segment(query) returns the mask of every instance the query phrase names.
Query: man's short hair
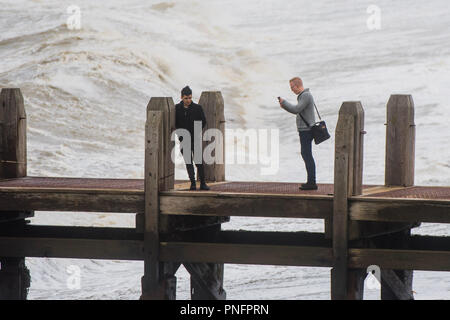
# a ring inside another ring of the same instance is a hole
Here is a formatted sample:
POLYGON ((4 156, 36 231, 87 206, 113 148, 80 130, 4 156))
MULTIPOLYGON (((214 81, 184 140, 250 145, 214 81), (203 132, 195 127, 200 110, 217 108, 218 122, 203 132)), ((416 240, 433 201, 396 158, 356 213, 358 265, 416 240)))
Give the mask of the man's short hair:
POLYGON ((184 87, 181 91, 181 95, 183 96, 187 96, 192 95, 192 91, 189 86, 184 87))
POLYGON ((303 86, 303 82, 301 78, 297 77, 295 77, 291 79, 290 82, 292 82, 297 86, 301 87, 303 86))

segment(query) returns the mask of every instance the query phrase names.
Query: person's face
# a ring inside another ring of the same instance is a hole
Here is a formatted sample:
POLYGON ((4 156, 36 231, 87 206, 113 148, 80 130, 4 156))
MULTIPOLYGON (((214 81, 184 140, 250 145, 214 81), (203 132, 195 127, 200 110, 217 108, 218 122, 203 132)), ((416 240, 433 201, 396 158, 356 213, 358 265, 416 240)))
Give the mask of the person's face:
POLYGON ((187 106, 191 104, 192 102, 192 95, 189 95, 187 96, 184 95, 181 97, 185 106, 187 106))
POLYGON ((296 94, 299 94, 301 90, 301 88, 296 85, 295 84, 294 82, 290 82, 290 87, 292 91, 296 94))

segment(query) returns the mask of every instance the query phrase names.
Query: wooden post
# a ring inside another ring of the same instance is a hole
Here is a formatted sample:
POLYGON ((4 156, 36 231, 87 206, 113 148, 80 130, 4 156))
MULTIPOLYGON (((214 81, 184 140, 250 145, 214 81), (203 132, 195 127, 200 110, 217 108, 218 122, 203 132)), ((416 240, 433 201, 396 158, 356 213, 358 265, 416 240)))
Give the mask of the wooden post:
POLYGON ((352 117, 348 115, 339 115, 337 126, 335 132, 335 156, 334 179, 333 221, 333 256, 334 260, 333 267, 331 271, 331 297, 333 300, 340 299, 346 299, 347 295, 347 275, 348 271, 347 267, 348 247, 347 241, 348 223, 348 196, 352 194, 348 191, 353 189, 351 176, 353 161, 353 128, 354 122, 352 117))
POLYGON ((333 201, 333 230, 332 234, 333 244, 334 265, 331 274, 331 296, 333 300, 338 299, 362 299, 363 295, 363 284, 365 276, 365 272, 358 270, 349 270, 347 258, 348 256, 348 239, 349 231, 348 208, 348 197, 354 195, 358 195, 362 194, 363 150, 364 116, 364 111, 360 102, 344 102, 340 110, 335 136, 334 200, 333 201))
MULTIPOLYGON (((155 111, 161 112, 160 142, 158 160, 158 169, 152 168, 158 171, 159 191, 166 191, 174 188, 174 164, 171 158, 171 154, 175 144, 171 139, 171 135, 175 128, 175 109, 172 98, 152 98, 147 106, 148 120, 155 111)), ((158 207, 158 221, 154 221, 150 225, 158 224, 157 228, 149 233, 154 235, 158 229, 158 240, 152 241, 159 244, 159 235, 169 240, 177 235, 178 231, 194 230, 198 234, 210 233, 213 229, 212 237, 219 232, 221 223, 230 220, 223 217, 160 216, 158 207)), ((223 282, 223 264, 206 264, 200 263, 196 264, 186 263, 186 269, 191 273, 192 299, 221 299, 225 297, 225 292, 221 286, 223 282), (221 281, 210 281, 217 275, 221 281), (211 284, 221 284, 215 287, 211 284)), ((155 258, 151 260, 150 249, 148 266, 156 265, 159 270, 151 273, 153 277, 159 276, 159 286, 154 281, 152 286, 148 291, 152 293, 141 297, 153 299, 175 298, 176 279, 175 273, 180 264, 168 262, 162 263, 155 258)), ((202 101, 209 128, 218 127, 224 137, 223 100, 220 92, 202 94, 202 101)), ((205 170, 205 176, 208 181, 224 181, 224 164, 204 164, 205 170)), ((146 229, 151 226, 142 221, 155 218, 148 218, 147 206, 146 213, 137 213, 136 220, 137 231, 141 230, 140 226, 144 223, 146 229)), ((145 288, 144 284, 151 283, 151 278, 143 277, 143 293, 145 288)), ((146 166, 153 160, 147 159, 148 153, 146 150, 146 166)), ((146 139, 148 143, 153 139, 146 139)), ((146 269, 146 274, 151 271, 146 269)), ((148 175, 146 171, 146 180, 148 175)))
MULTIPOLYGON (((203 109, 206 117, 207 125, 204 132, 209 129, 217 129, 220 136, 214 136, 214 141, 203 141, 203 150, 207 150, 207 146, 216 146, 211 155, 216 157, 216 162, 209 164, 204 162, 205 180, 211 182, 216 182, 225 181, 225 131, 224 108, 224 101, 221 92, 215 91, 213 92, 202 92, 199 102, 203 109)), ((208 263, 184 263, 185 268, 191 275, 191 300, 222 300, 226 299, 226 293, 223 287, 224 264, 208 263)), ((216 225, 205 227, 195 231, 199 236, 206 235, 212 238, 216 236, 220 231, 222 222, 230 220, 228 216, 224 221, 223 217, 216 217, 216 225)), ((202 217, 205 221, 205 225, 211 223, 212 217, 202 217)))
MULTIPOLYGON (((25 177, 27 173, 26 120, 26 116, 22 94, 19 88, 2 89, 0 96, 0 179, 16 178, 25 177)), ((27 296, 30 280, 29 270, 25 267, 25 257, 15 258, 3 257, 0 251, 0 300, 25 300, 27 296)), ((8 226, 4 223, 0 225, 7 228, 16 227, 23 227, 25 224, 24 216, 22 212, 12 213, 14 222, 7 222, 8 226)), ((26 215, 32 217, 32 211, 26 215)))
POLYGON ((147 113, 145 155, 145 202, 144 225, 144 275, 142 278, 142 292, 141 299, 175 299, 176 295, 176 280, 175 273, 178 268, 179 264, 163 263, 159 261, 159 245, 160 241, 159 230, 160 220, 159 197, 159 192, 168 187, 167 181, 162 182, 159 177, 160 169, 165 158, 160 155, 165 149, 164 144, 167 144, 167 140, 163 140, 164 118, 164 111, 153 111, 150 109, 147 113))
POLYGON ((353 118, 354 122, 353 127, 353 166, 349 168, 353 180, 351 185, 351 189, 349 190, 353 196, 360 195, 362 194, 363 170, 363 160, 364 138, 365 131, 364 130, 364 110, 360 102, 347 102, 342 105, 339 114, 348 115, 353 118))
MULTIPOLYGON (((159 191, 166 191, 174 189, 175 171, 175 165, 172 159, 172 152, 175 147, 175 141, 171 141, 172 134, 175 129, 175 106, 171 97, 152 97, 147 106, 147 119, 150 119, 154 112, 160 112, 161 118, 161 122, 159 131, 160 139, 158 150, 158 171, 159 191)), ((179 263, 163 262, 158 261, 157 266, 159 270, 160 285, 159 289, 160 295, 155 299, 176 299, 176 279, 175 274, 180 265, 179 263)), ((167 226, 172 225, 177 226, 173 220, 178 218, 159 215, 159 207, 158 209, 158 220, 156 229, 158 233, 158 249, 159 247, 159 237, 163 231, 169 233, 175 231, 175 228, 168 229, 167 226)), ((145 221, 146 213, 138 213, 136 216, 136 225, 138 230, 143 221, 145 221)))
POLYGON ((144 184, 145 200, 144 229, 144 275, 142 279, 142 294, 141 299, 163 299, 164 295, 164 290, 160 288, 159 265, 159 232, 158 228, 159 224, 159 194, 160 153, 162 146, 161 130, 162 126, 162 112, 156 111, 147 111, 147 121, 145 131, 146 142, 145 149, 145 186, 144 184))
MULTIPOLYGON (((218 161, 211 164, 204 163, 205 177, 206 181, 214 182, 225 181, 225 129, 224 106, 224 101, 220 91, 215 91, 213 92, 202 92, 199 102, 204 111, 207 123, 205 130, 212 129, 218 129, 222 136, 222 141, 218 141, 219 137, 214 137, 214 143, 216 143, 216 149, 211 154, 222 161, 218 161)), ((207 141, 203 141, 203 150, 205 150, 206 146, 212 142, 207 141)))
MULTIPOLYGON (((354 165, 348 169, 352 171, 349 173, 352 180, 351 190, 349 190, 350 194, 354 196, 362 194, 363 160, 364 138, 365 131, 364 130, 364 110, 360 102, 344 102, 339 112, 339 116, 347 115, 354 119, 353 136, 354 145, 353 152, 353 156, 352 156, 354 165)), ((325 222, 325 237, 331 239, 332 237, 332 219, 327 219, 325 222)), ((352 224, 349 229, 352 229, 352 224)))
MULTIPOLYGON (((414 300, 413 291, 413 270, 397 270, 381 269, 381 300, 414 300)), ((373 240, 372 243, 379 247, 387 247, 394 246, 403 249, 408 249, 407 243, 410 236, 411 229, 407 229, 399 232, 383 236, 373 240)))
POLYGON ((386 148, 385 175, 385 185, 390 186, 404 186, 406 187, 414 185, 415 142, 414 106, 413 100, 411 95, 392 95, 389 100, 387 106, 386 148))
POLYGON ((9 89, 2 89, 0 96, 0 127, 2 135, 0 142, 0 150, 1 154, 0 163, 0 179, 16 178, 21 177, 25 177, 27 173, 27 158, 26 135, 26 116, 22 94, 19 88, 11 88, 9 89))
MULTIPOLYGON (((415 138, 414 109, 414 103, 411 95, 392 95, 389 100, 387 106, 386 148, 385 179, 385 186, 414 186, 415 138)), ((385 270, 381 269, 381 276, 382 280, 381 287, 381 300, 392 300, 413 299, 412 291, 413 277, 413 270, 385 270), (396 275, 399 279, 394 279, 396 275), (398 285, 400 282, 403 286, 398 285)), ((391 245, 396 244, 401 247, 406 248, 406 244, 411 232, 411 226, 402 231, 386 237, 391 245)))
MULTIPOLYGON (((184 263, 185 268, 191 274, 191 300, 226 300, 226 292, 223 287, 224 273, 224 263, 184 263)), ((192 236, 192 240, 207 239, 211 239, 208 241, 216 241, 222 225, 218 224, 197 230, 195 232, 192 236)))
POLYGON ((162 124, 160 134, 163 142, 159 154, 159 161, 160 165, 159 170, 159 191, 165 191, 170 190, 174 188, 174 177, 175 165, 171 158, 171 153, 175 146, 175 142, 171 140, 171 135, 175 128, 175 106, 171 97, 152 97, 147 106, 147 114, 151 111, 161 111, 162 119, 162 124))

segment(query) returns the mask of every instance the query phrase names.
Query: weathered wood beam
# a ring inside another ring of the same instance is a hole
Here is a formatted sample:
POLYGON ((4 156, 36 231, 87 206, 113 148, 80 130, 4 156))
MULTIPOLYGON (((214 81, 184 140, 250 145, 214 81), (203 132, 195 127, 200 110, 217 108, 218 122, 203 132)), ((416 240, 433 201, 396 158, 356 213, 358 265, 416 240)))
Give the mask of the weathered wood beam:
POLYGON ((163 166, 164 157, 162 158, 164 146, 162 134, 164 119, 164 112, 160 111, 148 111, 145 134, 145 152, 144 189, 145 193, 144 218, 144 275, 141 279, 142 289, 142 294, 140 299, 157 299, 159 300, 171 298, 175 295, 167 290, 173 287, 164 276, 164 265, 160 263, 159 254, 159 219, 160 215, 159 200, 159 190, 163 190, 167 187, 165 180, 160 181, 160 173, 164 175, 163 166))
POLYGON ((143 240, 108 240, 53 238, 15 237, 0 237, 0 251, 2 255, 10 257, 38 257, 61 258, 98 259, 117 260, 143 260, 143 240))
MULTIPOLYGON (((215 262, 206 263, 204 262, 194 262, 184 261, 183 264, 191 276, 191 300, 226 300, 226 293, 223 282, 224 276, 224 264, 215 262)), ((221 232, 221 225, 215 225, 210 227, 204 228, 200 231, 190 232, 190 239, 197 241, 208 239, 207 242, 213 242, 217 241, 218 236, 221 232)))
MULTIPOLYGON (((213 182, 221 182, 225 181, 225 132, 224 101, 221 92, 202 92, 199 103, 203 108, 206 120, 206 126, 203 132, 202 153, 206 154, 206 158, 202 157, 204 172, 206 181, 213 182), (209 157, 214 160, 211 164, 209 157)), ((222 300, 226 299, 226 293, 223 287, 224 264, 216 263, 184 263, 191 276, 191 300, 203 300, 207 299, 222 300)), ((229 216, 219 217, 192 217, 178 218, 187 222, 199 221, 199 225, 204 225, 208 222, 216 221, 216 225, 204 228, 198 229, 197 233, 214 238, 220 230, 222 221, 229 221, 229 216)), ((174 220, 178 217, 172 216, 163 216, 174 220)), ((197 180, 201 179, 197 173, 197 180)))
MULTIPOLYGON (((225 263, 306 266, 332 267, 332 257, 331 248, 310 246, 237 244, 211 243, 161 242, 160 247, 160 258, 164 261, 220 262, 225 263)), ((106 240, 26 237, 0 237, 0 251, 11 257, 27 256, 32 257, 75 258, 125 260, 143 260, 143 240, 106 240)), ((349 267, 359 269, 366 268, 371 265, 377 265, 381 268, 394 269, 440 271, 450 271, 450 251, 412 250, 386 249, 363 249, 349 248, 349 267)))
POLYGON ((26 218, 33 217, 35 212, 31 211, 12 211, 14 212, 8 211, 0 211, 0 223, 22 220, 26 218))
POLYGON ((101 212, 134 213, 144 210, 144 193, 126 193, 128 192, 118 193, 113 192, 107 193, 93 193, 80 191, 76 192, 44 191, 46 190, 32 191, 26 190, 22 191, 12 190, 5 190, 0 187, 0 206, 1 210, 10 211, 14 210, 33 211, 60 211, 101 212))
MULTIPOLYGON (((211 155, 216 159, 212 164, 204 163, 205 177, 206 181, 225 181, 225 129, 224 106, 224 100, 220 91, 212 91, 208 92, 202 92, 199 103, 203 108, 207 124, 204 130, 206 134, 208 129, 214 129, 222 135, 220 136, 213 135, 213 141, 203 141, 203 151, 206 147, 214 149, 211 155)), ((209 138, 209 135, 205 135, 209 138)))
POLYGON ((382 269, 420 270, 439 271, 450 271, 450 251, 439 251, 417 250, 383 249, 349 249, 349 266, 352 268, 366 268, 371 265, 377 265, 382 269))
POLYGON ((348 227, 349 223, 348 214, 348 197, 353 194, 353 188, 354 148, 354 117, 348 114, 341 114, 340 112, 335 134, 334 182, 333 213, 332 219, 333 223, 332 239, 333 241, 333 267, 331 271, 331 300, 340 300, 347 299, 349 289, 348 282, 349 278, 347 261, 348 249, 348 227))
MULTIPOLYGON (((27 224, 22 228, 11 228, 9 225, 4 228, 0 224, 0 237, 51 238, 82 239, 103 240, 138 240, 143 241, 143 235, 135 232, 134 228, 87 227, 75 226, 52 226, 27 224)), ((293 245, 308 246, 331 247, 331 240, 325 238, 323 233, 304 232, 246 231, 220 231, 214 240, 220 243, 240 244, 279 245, 293 245)), ((450 237, 413 235, 408 239, 407 244, 408 248, 412 250, 427 251, 447 251, 450 247, 450 237)), ((184 232, 177 232, 170 236, 190 241, 194 240, 190 234, 194 233, 198 241, 207 242, 213 240, 208 236, 203 237, 194 231, 184 232)), ((378 249, 402 249, 395 245, 386 244, 383 246, 379 246, 378 249)))
POLYGON ((366 239, 377 237, 383 235, 387 235, 398 232, 404 230, 410 229, 417 225, 413 223, 400 222, 368 221, 352 221, 354 224, 350 225, 349 232, 349 240, 366 239))
POLYGON ((78 239, 107 240, 138 240, 143 241, 143 234, 136 233, 135 228, 122 228, 100 227, 65 226, 53 226, 28 224, 20 228, 16 228, 0 224, 0 236, 5 237, 16 237, 39 238, 55 238, 78 239))
POLYGON ((414 300, 413 292, 411 286, 405 284, 399 277, 395 271, 387 269, 381 271, 381 279, 382 285, 389 287, 390 291, 396 298, 396 300, 414 300))
MULTIPOLYGON (((331 217, 333 205, 332 196, 298 196, 222 193, 196 193, 180 191, 174 192, 161 192, 160 202, 161 208, 161 214, 171 215, 246 216, 302 218, 308 218, 323 219, 331 217)), ((7 211, 65 211, 134 213, 141 212, 144 208, 144 193, 113 193, 95 194, 79 192, 35 191, 7 191, 0 188, 0 209, 7 211)), ((450 200, 432 200, 396 198, 349 197, 349 219, 359 221, 413 222, 450 223, 450 200)))
POLYGON ((414 102, 411 95, 391 95, 387 105, 386 143, 385 164, 385 185, 402 186, 408 187, 414 185, 415 146, 414 102))
POLYGON ((22 257, 0 257, 1 270, 0 275, 0 300, 25 300, 27 296, 30 285, 31 280, 29 271, 25 264, 25 259, 22 257))
POLYGON ((191 276, 191 300, 226 300, 226 293, 223 287, 224 264, 212 263, 186 263, 185 261, 184 266, 191 276))
POLYGON ((171 138, 172 133, 175 129, 175 108, 173 100, 171 97, 152 97, 147 106, 147 120, 152 112, 157 111, 161 112, 161 126, 160 130, 161 140, 161 147, 158 151, 159 171, 159 189, 162 191, 174 189, 174 179, 175 165, 171 158, 171 153, 175 146, 175 142, 171 138))
MULTIPOLYGON (((180 232, 192 230, 198 230, 207 227, 211 226, 216 225, 230 221, 230 217, 224 216, 217 217, 211 216, 200 216, 168 215, 160 215, 159 232, 162 234, 171 234, 176 232, 180 232)), ((142 213, 137 213, 136 216, 136 231, 142 233, 143 231, 143 223, 144 219, 142 213)))
POLYGON ((257 245, 241 244, 209 243, 179 242, 161 242, 160 253, 160 260, 165 261, 190 262, 205 262, 245 264, 278 265, 305 266, 332 267, 332 248, 292 246, 257 245))
POLYGON ((398 222, 419 222, 442 223, 450 223, 450 200, 435 200, 388 198, 351 197, 349 200, 350 219, 360 221, 375 221, 398 222))
POLYGON ((25 177, 27 173, 27 154, 26 115, 22 93, 19 88, 3 88, 0 93, 0 179, 16 178, 21 177, 25 177))
POLYGON ((161 214, 172 215, 196 215, 219 216, 242 216, 275 217, 302 218, 311 218, 322 219, 331 217, 333 205, 332 196, 306 196, 302 197, 298 196, 274 195, 247 194, 225 193, 198 193, 194 194, 191 192, 162 192, 160 198, 160 204, 161 214))
MULTIPOLYGON (((21 178, 27 176, 27 126, 25 109, 23 97, 20 88, 6 88, 1 90, 0 95, 0 179, 21 178)), ((11 258, 6 255, 0 250, 0 263, 6 266, 0 269, 0 299, 26 300, 30 283, 30 278, 29 271, 25 265, 25 256, 19 256, 15 258, 11 258)), ((0 218, 0 222, 6 218, 10 221, 14 220, 14 225, 21 227, 25 224, 23 211, 33 211, 22 208, 15 212, 11 210, 0 218)), ((4 211, 9 209, 2 208, 4 211)))
MULTIPOLYGON (((243 244, 276 245, 289 245, 309 247, 309 246, 326 247, 331 248, 331 240, 325 238, 323 233, 303 232, 279 232, 257 231, 221 231, 217 236, 217 242, 233 244, 243 244)), ((205 243, 208 239, 204 239, 205 243)))

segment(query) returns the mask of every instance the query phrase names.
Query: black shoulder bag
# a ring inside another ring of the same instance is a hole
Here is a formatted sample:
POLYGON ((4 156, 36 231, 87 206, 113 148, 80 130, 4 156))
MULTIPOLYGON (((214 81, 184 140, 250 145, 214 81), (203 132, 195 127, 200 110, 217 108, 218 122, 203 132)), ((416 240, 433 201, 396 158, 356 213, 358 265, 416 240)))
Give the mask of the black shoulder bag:
POLYGON ((304 118, 299 112, 299 114, 302 119, 311 129, 314 141, 316 145, 330 138, 330 135, 327 129, 326 123, 321 118, 315 103, 314 102, 314 106, 319 117, 320 121, 315 123, 311 126, 304 118))

